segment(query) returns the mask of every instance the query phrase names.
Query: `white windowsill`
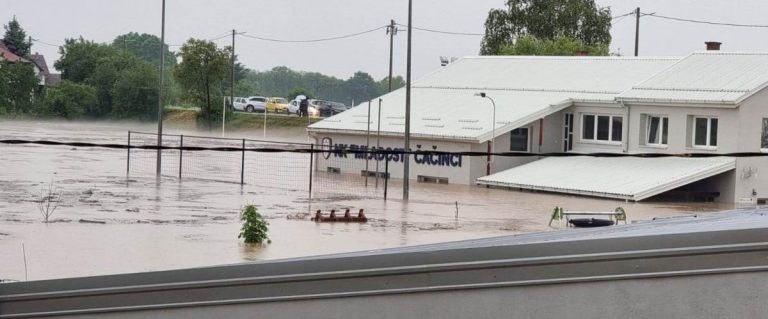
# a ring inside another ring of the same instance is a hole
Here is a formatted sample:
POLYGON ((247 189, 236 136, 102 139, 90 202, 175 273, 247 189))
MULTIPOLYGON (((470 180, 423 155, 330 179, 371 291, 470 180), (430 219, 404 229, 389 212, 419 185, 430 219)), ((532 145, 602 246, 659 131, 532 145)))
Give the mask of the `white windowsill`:
POLYGON ((619 141, 611 141, 593 140, 589 140, 581 139, 579 143, 586 144, 604 145, 611 146, 619 146, 623 145, 623 142, 619 141))
POLYGON ((762 148, 761 147, 760 152, 767 153, 768 153, 768 149, 766 148, 762 148))
POLYGON ((690 150, 709 151, 716 151, 718 147, 714 146, 689 146, 686 148, 690 150))
POLYGON ((643 144, 639 145, 640 148, 644 148, 661 149, 668 149, 668 145, 662 144, 643 144))

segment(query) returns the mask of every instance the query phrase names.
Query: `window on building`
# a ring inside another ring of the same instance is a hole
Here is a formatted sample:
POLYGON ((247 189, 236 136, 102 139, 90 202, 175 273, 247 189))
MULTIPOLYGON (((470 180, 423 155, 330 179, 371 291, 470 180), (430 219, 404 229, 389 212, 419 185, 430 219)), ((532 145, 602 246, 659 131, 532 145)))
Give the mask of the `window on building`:
POLYGON ((510 151, 529 152, 529 128, 519 128, 511 131, 510 147, 510 151))
POLYGON ((586 140, 605 141, 621 142, 623 134, 623 117, 619 116, 584 114, 582 122, 582 139, 586 140))
POLYGON ((668 117, 664 116, 653 116, 649 115, 646 119, 646 145, 668 145, 668 133, 669 121, 668 117))
POLYGON ((698 147, 717 147, 718 118, 701 117, 693 117, 693 146, 698 147))
POLYGON ((761 143, 761 149, 764 150, 768 151, 768 118, 763 118, 762 121, 761 143))

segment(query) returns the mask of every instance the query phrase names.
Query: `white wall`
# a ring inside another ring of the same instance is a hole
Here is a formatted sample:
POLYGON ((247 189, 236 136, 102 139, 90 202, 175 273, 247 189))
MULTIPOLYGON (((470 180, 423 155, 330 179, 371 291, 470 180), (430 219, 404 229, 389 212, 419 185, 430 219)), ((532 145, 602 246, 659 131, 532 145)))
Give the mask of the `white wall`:
MULTIPOLYGON (((415 157, 410 155, 410 179, 416 179, 420 175, 448 178, 450 183, 457 184, 470 184, 474 181, 470 176, 471 158, 463 155, 461 162, 461 167, 432 165, 418 164, 415 157)), ((355 158, 353 154, 348 154, 346 158, 338 157, 332 154, 326 160, 324 156, 317 156, 317 162, 316 166, 319 171, 326 171, 328 166, 340 168, 344 174, 354 174, 360 176, 361 170, 365 170, 365 160, 355 158)), ((421 150, 431 150, 451 152, 466 152, 471 150, 471 145, 467 143, 418 139, 411 139, 412 150, 418 150, 417 145, 421 145, 421 150)), ((325 137, 330 137, 333 144, 366 145, 366 136, 324 133, 316 133, 315 137, 319 145, 325 137)), ((404 148, 403 138, 381 137, 380 146, 386 148, 404 148)), ((398 179, 403 177, 403 163, 399 161, 389 161, 389 171, 391 178, 398 179)), ((369 171, 374 171, 375 161, 369 160, 369 171)), ((376 144, 376 137, 372 136, 369 143, 373 148, 376 144)), ((477 157, 471 161, 484 162, 485 158, 477 157)), ((384 171, 384 161, 379 162, 380 172, 384 171)))

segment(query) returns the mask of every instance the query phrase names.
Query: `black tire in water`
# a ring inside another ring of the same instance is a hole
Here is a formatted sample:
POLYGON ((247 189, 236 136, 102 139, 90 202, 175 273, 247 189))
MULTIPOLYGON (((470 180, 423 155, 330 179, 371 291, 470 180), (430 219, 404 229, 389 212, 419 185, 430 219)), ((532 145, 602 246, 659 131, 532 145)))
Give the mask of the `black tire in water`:
POLYGON ((585 218, 581 219, 572 219, 568 222, 575 227, 585 228, 610 226, 614 225, 614 221, 605 219, 585 218))

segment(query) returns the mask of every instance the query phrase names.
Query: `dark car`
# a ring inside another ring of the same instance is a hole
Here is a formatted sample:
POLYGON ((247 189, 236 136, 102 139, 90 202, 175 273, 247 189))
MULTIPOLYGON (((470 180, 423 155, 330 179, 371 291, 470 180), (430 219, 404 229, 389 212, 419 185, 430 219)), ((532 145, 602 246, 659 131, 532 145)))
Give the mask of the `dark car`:
POLYGON ((349 108, 345 104, 337 102, 328 101, 322 100, 310 100, 310 105, 314 107, 318 110, 320 116, 326 117, 331 116, 338 114, 347 110, 349 108))

